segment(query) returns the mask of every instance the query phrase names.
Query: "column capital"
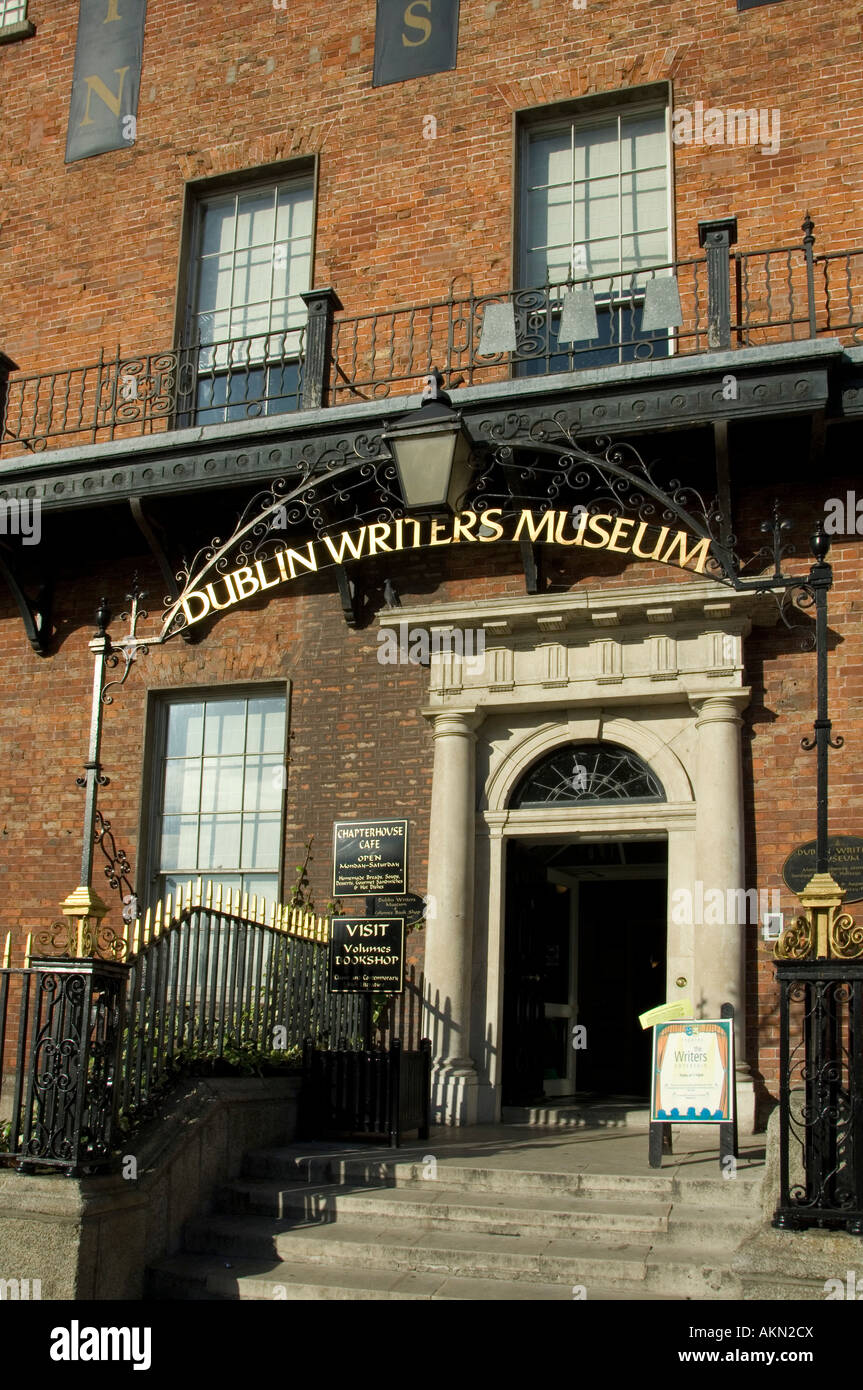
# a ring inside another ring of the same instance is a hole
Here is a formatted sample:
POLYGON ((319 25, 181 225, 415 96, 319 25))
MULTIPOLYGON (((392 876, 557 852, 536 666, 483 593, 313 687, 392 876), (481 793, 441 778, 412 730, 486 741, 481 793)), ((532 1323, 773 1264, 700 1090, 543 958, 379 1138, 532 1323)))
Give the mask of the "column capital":
POLYGON ((696 714, 696 729, 701 724, 717 722, 742 724, 741 711, 750 704, 751 688, 745 688, 720 692, 689 692, 689 703, 696 714))
POLYGON ((454 709, 443 711, 439 709, 425 709, 421 712, 427 718, 433 720, 433 738, 456 737, 475 738, 475 731, 482 722, 484 717, 482 713, 471 709, 454 709))

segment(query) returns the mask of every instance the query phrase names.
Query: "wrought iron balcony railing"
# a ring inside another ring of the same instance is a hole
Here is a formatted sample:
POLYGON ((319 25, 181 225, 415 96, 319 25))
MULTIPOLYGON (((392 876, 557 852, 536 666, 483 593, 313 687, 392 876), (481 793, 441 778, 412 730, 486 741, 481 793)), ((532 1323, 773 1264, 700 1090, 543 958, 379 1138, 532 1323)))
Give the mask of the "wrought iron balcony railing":
POLYGON ((413 389, 436 366, 451 385, 483 382, 830 335, 848 343, 863 343, 863 248, 815 254, 812 221, 806 216, 801 244, 741 252, 733 248, 734 220, 701 225, 703 255, 621 273, 498 293, 455 292, 458 276, 446 298, 392 310, 347 316, 332 289, 304 294, 309 316, 304 326, 222 343, 185 345, 159 352, 100 354, 94 362, 50 372, 22 373, 0 352, 0 449, 6 455, 153 434, 173 429, 377 399, 413 389))

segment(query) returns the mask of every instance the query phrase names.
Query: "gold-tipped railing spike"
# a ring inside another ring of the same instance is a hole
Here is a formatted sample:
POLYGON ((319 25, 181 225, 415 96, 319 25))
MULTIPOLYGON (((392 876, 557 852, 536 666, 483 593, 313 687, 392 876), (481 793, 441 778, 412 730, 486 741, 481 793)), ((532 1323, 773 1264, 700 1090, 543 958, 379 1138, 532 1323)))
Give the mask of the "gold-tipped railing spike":
MULTIPOLYGON (((258 920, 257 915, 257 896, 256 894, 251 897, 251 911, 250 916, 246 919, 255 922, 258 920)), ((244 902, 244 918, 246 915, 245 910, 247 899, 244 902)))
POLYGON ((202 903, 202 891, 203 881, 201 877, 198 877, 196 881, 193 899, 193 907, 200 907, 202 903))
POLYGON ((28 933, 25 946, 25 955, 24 960, 25 968, 29 968, 31 960, 33 933, 28 933))
POLYGON ((205 901, 205 907, 208 911, 212 909, 213 899, 213 882, 211 879, 207 881, 205 901))
POLYGON ((8 931, 6 935, 2 963, 2 968, 10 968, 11 952, 11 931, 8 931))
POLYGON ((219 913, 222 909, 222 886, 221 882, 218 882, 215 887, 215 898, 212 904, 215 912, 219 913))

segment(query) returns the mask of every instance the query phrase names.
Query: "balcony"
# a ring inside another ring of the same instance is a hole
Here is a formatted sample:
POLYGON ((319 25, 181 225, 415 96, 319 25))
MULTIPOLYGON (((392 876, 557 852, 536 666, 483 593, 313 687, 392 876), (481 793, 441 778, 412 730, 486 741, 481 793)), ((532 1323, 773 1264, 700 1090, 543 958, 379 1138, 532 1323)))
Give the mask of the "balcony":
POLYGON ((94 362, 47 372, 26 374, 0 353, 0 452, 5 459, 57 448, 148 436, 174 430, 385 399, 413 388, 436 365, 450 386, 471 386, 587 369, 828 337, 847 345, 863 345, 863 248, 816 253, 812 221, 806 216, 801 243, 743 252, 735 248, 735 219, 699 225, 702 254, 624 273, 491 293, 455 292, 458 276, 448 297, 404 308, 348 315, 333 290, 314 290, 303 296, 308 312, 307 323, 249 339, 185 345, 156 352, 100 354, 94 362))

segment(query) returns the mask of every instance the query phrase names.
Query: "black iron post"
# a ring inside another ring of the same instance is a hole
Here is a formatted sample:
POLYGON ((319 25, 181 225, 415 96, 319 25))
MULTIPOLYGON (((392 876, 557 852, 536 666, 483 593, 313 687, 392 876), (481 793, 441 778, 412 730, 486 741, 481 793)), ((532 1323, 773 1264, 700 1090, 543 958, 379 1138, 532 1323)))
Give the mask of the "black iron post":
POLYGON ((304 350, 301 409, 306 410, 319 408, 327 404, 327 397, 332 358, 333 315, 344 307, 335 291, 329 287, 301 293, 301 297, 307 306, 308 316, 304 350))
POLYGON ((829 856, 828 839, 828 750, 842 747, 842 738, 831 739, 832 723, 828 715, 827 614, 827 597, 833 581, 832 566, 825 561, 830 542, 819 522, 809 544, 817 562, 810 567, 809 586, 814 596, 815 608, 816 684, 816 717, 814 722, 815 738, 803 740, 802 745, 807 751, 816 750, 816 873, 827 873, 829 856))
POLYGON ((708 318, 707 339, 709 348, 722 350, 731 348, 731 309, 729 263, 729 247, 737 242, 737 217, 730 217, 711 221, 703 221, 698 224, 699 243, 707 252, 708 300, 708 318))

